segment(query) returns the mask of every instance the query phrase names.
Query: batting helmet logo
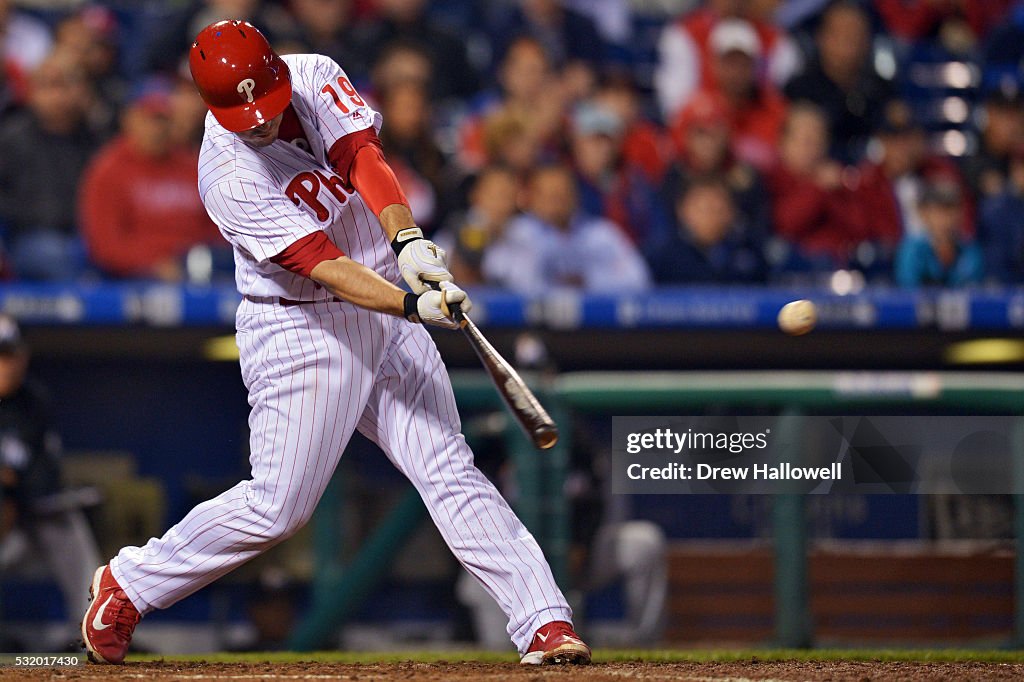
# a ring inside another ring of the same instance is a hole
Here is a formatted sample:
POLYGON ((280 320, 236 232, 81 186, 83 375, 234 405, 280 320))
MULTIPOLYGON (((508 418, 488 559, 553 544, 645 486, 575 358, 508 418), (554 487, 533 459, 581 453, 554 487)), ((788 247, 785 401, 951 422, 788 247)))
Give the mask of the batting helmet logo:
POLYGON ((255 80, 248 78, 240 81, 237 87, 237 92, 243 95, 247 102, 248 103, 253 103, 254 99, 253 92, 256 86, 255 80))
POLYGON ((290 74, 287 64, 275 53, 262 33, 249 23, 235 20, 217 22, 206 27, 198 35, 190 51, 189 62, 194 81, 204 101, 219 123, 229 131, 240 132, 260 126, 281 114, 290 103, 292 94, 290 74))

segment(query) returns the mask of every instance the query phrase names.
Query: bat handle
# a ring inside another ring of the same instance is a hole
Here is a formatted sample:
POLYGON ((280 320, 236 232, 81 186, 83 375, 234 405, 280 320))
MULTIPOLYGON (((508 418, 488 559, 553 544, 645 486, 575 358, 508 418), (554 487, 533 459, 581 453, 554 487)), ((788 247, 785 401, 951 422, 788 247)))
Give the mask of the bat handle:
MULTIPOLYGON (((455 303, 448 305, 453 320, 458 324, 460 328, 465 326, 467 323, 467 319, 461 308, 461 304, 455 303)), ((440 282, 425 280, 421 280, 431 288, 436 291, 440 290, 440 282)))
POLYGON ((467 319, 461 308, 460 304, 456 303, 448 306, 450 311, 451 311, 453 320, 461 326, 465 326, 467 319))

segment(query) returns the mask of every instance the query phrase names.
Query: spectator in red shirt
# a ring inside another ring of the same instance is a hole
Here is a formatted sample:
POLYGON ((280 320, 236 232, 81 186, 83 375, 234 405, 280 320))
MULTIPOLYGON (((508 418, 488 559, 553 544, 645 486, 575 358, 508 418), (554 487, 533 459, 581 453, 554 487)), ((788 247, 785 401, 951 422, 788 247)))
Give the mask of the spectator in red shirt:
POLYGON ((744 0, 707 0, 704 6, 667 25, 658 41, 659 62, 655 75, 655 88, 663 116, 666 121, 672 120, 699 90, 718 87, 717 76, 714 66, 716 53, 711 35, 721 22, 732 20, 743 20, 755 30, 760 48, 755 69, 762 84, 782 85, 800 66, 800 54, 794 42, 785 33, 763 19, 764 13, 757 3, 744 0))
POLYGON ((827 266, 845 266, 858 242, 863 238, 865 231, 856 208, 854 194, 844 181, 850 182, 850 171, 827 156, 829 141, 827 119, 821 109, 809 103, 797 103, 791 108, 784 127, 780 147, 780 163, 767 174, 767 183, 772 195, 774 232, 796 246, 801 255, 811 262, 827 266))
MULTIPOLYGON (((757 82, 756 64, 762 50, 761 42, 751 23, 738 19, 728 19, 719 22, 709 35, 709 44, 714 56, 715 88, 698 92, 721 96, 724 100, 727 119, 731 133, 733 151, 737 157, 763 169, 771 166, 775 160, 778 137, 786 112, 786 102, 773 86, 757 82)), ((687 113, 685 108, 675 120, 674 128, 678 128, 687 113)))
POLYGON ((733 201, 748 229, 762 236, 768 232, 770 221, 769 199, 760 172, 750 164, 735 157, 730 145, 730 131, 727 118, 728 105, 720 95, 705 92, 698 94, 682 113, 673 131, 675 159, 662 184, 663 205, 673 204, 681 189, 700 177, 720 176, 732 192, 733 201))
POLYGON ((122 118, 122 133, 101 149, 88 168, 81 189, 81 225, 89 254, 93 262, 106 274, 117 277, 144 277, 172 281, 184 279, 182 258, 193 245, 220 241, 216 228, 207 215, 198 196, 197 151, 170 143, 172 106, 170 84, 155 79, 146 81, 134 94, 122 118))

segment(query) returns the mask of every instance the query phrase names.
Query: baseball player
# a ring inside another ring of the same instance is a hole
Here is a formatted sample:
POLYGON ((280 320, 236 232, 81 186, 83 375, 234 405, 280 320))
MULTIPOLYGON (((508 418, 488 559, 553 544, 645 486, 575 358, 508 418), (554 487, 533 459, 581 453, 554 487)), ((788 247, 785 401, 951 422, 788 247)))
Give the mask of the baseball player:
POLYGON ((190 51, 190 68, 209 111, 199 163, 200 194, 209 213, 234 250, 237 286, 243 297, 235 318, 242 376, 249 393, 252 477, 190 511, 176 526, 141 547, 127 547, 95 573, 81 633, 92 661, 121 664, 138 621, 149 611, 170 606, 295 533, 308 521, 355 429, 372 439, 419 491, 437 527, 457 557, 509 615, 508 632, 526 663, 589 663, 591 652, 571 628, 571 611, 535 540, 476 466, 465 442, 447 373, 424 324, 455 328, 448 307, 456 303, 468 312, 472 301, 451 280, 444 255, 415 225, 402 190, 383 157, 377 135, 382 119, 359 95, 338 63, 317 54, 278 56, 257 29, 243 21, 221 21, 202 29, 190 51), (412 290, 410 294, 394 284, 403 278, 412 290))

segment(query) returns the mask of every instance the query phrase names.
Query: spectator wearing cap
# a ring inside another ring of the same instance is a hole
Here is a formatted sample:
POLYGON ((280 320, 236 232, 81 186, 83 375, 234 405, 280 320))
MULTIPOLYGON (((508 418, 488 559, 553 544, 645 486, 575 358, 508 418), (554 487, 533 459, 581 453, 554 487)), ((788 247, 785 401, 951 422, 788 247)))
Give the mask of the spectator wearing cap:
POLYGON ((893 249, 904 236, 914 236, 924 233, 925 227, 918 211, 919 199, 925 183, 941 180, 952 182, 960 188, 963 199, 960 204, 963 214, 960 225, 966 235, 974 235, 973 207, 961 175, 955 164, 930 152, 924 131, 905 102, 895 101, 887 105, 886 115, 878 136, 880 150, 878 158, 870 158, 861 164, 855 191, 857 206, 862 210, 868 238, 880 246, 883 257, 893 249))
POLYGON ((102 141, 87 125, 86 114, 92 98, 89 82, 80 67, 64 53, 53 53, 32 74, 28 108, 4 120, 0 126, 0 224, 6 227, 5 239, 17 277, 28 280, 66 280, 78 276, 86 263, 77 230, 76 199, 81 173, 102 141))
POLYGON ((662 127, 645 115, 643 100, 636 84, 631 76, 621 71, 607 75, 598 86, 594 99, 596 103, 614 112, 624 123, 622 150, 625 161, 642 169, 651 183, 660 184, 674 156, 667 133, 662 127))
POLYGON ((867 15, 860 4, 846 0, 829 6, 816 33, 816 54, 804 70, 785 85, 785 94, 791 101, 804 100, 814 103, 822 109, 827 117, 831 139, 831 156, 846 163, 859 163, 868 140, 883 118, 885 105, 895 94, 892 82, 880 76, 874 67, 871 51, 871 28, 867 15))
POLYGON ((862 214, 858 209, 854 193, 849 185, 850 170, 828 157, 828 139, 827 121, 821 109, 807 102, 797 102, 791 106, 782 134, 779 163, 767 174, 767 184, 771 192, 773 209, 773 232, 794 246, 806 264, 830 268, 847 266, 856 246, 865 236, 862 214))
POLYGON ((663 204, 669 206, 673 204, 680 190, 694 179, 712 175, 722 178, 732 192, 733 202, 749 229, 762 235, 769 231, 771 218, 770 201, 761 173, 749 163, 736 157, 731 146, 730 131, 727 118, 728 106, 723 96, 710 92, 702 92, 697 95, 684 110, 672 132, 675 158, 662 185, 663 204))
MULTIPOLYGON (((726 19, 719 22, 709 35, 709 45, 712 55, 715 84, 696 93, 720 98, 729 128, 733 152, 739 158, 763 169, 771 166, 775 159, 779 133, 785 116, 786 102, 772 84, 759 82, 756 67, 762 51, 761 41, 751 23, 741 19, 726 19)), ((680 131, 687 114, 685 108, 675 119, 673 126, 677 140, 684 131, 680 131)))
POLYGON ((527 296, 549 294, 551 290, 564 288, 596 293, 616 293, 644 290, 649 286, 650 278, 645 261, 621 230, 608 220, 583 213, 579 207, 575 179, 570 167, 553 163, 536 169, 527 183, 524 194, 525 214, 513 219, 502 236, 488 247, 484 253, 482 269, 488 282, 527 296))
MULTIPOLYGON (((81 509, 99 503, 99 493, 93 489, 67 490, 62 485, 61 440, 54 424, 49 396, 43 388, 28 377, 29 350, 16 321, 10 316, 0 314, 0 500, 0 575, 8 576, 21 573, 38 579, 39 560, 43 560, 62 591, 69 620, 78 618, 82 604, 87 601, 91 576, 100 560, 96 540, 81 509)), ((79 623, 68 622, 65 642, 70 643, 79 623)))
POLYGON ((719 77, 715 67, 716 53, 711 36, 720 23, 727 20, 743 20, 755 31, 758 47, 755 66, 759 84, 781 86, 798 70, 801 61, 800 53, 795 44, 786 34, 760 16, 755 3, 742 0, 708 0, 701 7, 666 25, 661 34, 658 44, 658 64, 655 74, 655 90, 663 118, 667 122, 672 121, 698 90, 717 89, 719 77))
POLYGON ((660 285, 679 284, 735 284, 764 282, 766 267, 758 239, 749 233, 736 209, 729 188, 720 178, 708 176, 693 181, 681 191, 675 202, 676 228, 650 244, 645 252, 654 280, 660 285))
POLYGON ((978 124, 980 132, 980 148, 974 153, 963 157, 964 174, 969 185, 979 198, 1001 194, 1005 189, 1011 154, 1018 145, 1024 143, 1024 97, 1014 86, 1008 89, 998 88, 988 94, 978 112, 978 124))
POLYGON ((974 241, 963 237, 963 197, 959 185, 949 181, 936 181, 925 186, 918 202, 919 211, 924 227, 924 232, 916 235, 907 235, 900 244, 896 259, 895 278, 899 285, 906 288, 926 286, 958 287, 980 283, 984 274, 984 262, 981 248, 974 241))
POLYGON ((1002 192, 983 201, 979 213, 979 239, 985 254, 986 273, 993 279, 1004 284, 1024 284, 1024 144, 1017 146, 1010 156, 1007 182, 1002 192))
POLYGON ((159 78, 150 78, 136 88, 122 117, 122 132, 100 151, 86 172, 81 189, 81 221, 90 259, 106 274, 113 277, 143 277, 175 282, 183 278, 182 256, 195 244, 219 242, 217 230, 206 214, 198 194, 197 151, 174 144, 170 135, 172 118, 171 84, 159 78))
POLYGON ((624 157, 623 146, 625 123, 614 111, 593 101, 585 101, 576 107, 572 121, 571 156, 577 179, 577 189, 582 210, 592 215, 605 217, 620 227, 634 244, 640 245, 669 230, 667 215, 660 205, 656 188, 648 179, 642 168, 632 164, 624 157))

